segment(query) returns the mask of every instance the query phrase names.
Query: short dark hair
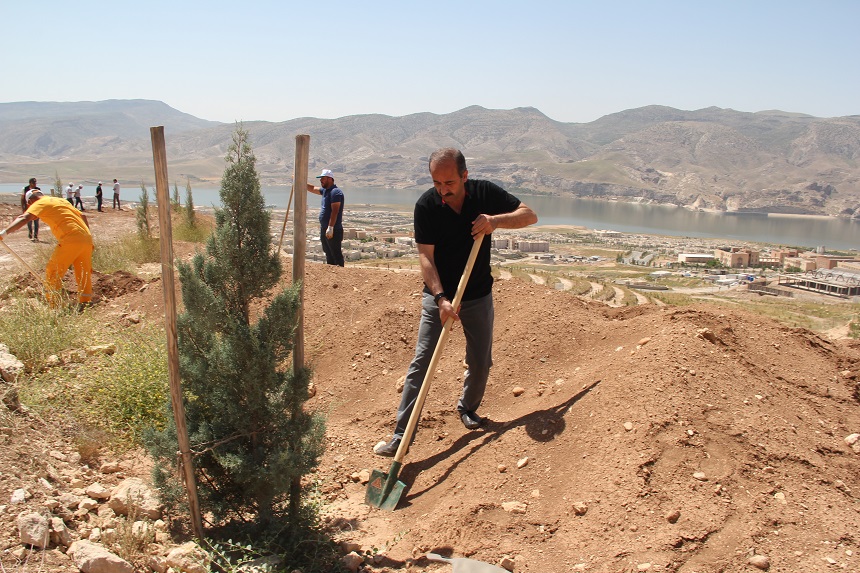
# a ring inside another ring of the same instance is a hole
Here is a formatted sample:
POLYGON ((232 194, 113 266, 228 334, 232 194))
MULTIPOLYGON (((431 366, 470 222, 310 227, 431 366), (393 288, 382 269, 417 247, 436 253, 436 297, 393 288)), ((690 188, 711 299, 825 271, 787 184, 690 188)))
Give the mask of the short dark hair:
POLYGON ((467 170, 465 157, 460 150, 453 148, 441 148, 433 152, 430 157, 428 163, 428 167, 432 169, 432 165, 435 163, 447 161, 454 161, 456 164, 458 173, 461 177, 467 170))
POLYGON ((38 180, 34 177, 33 177, 29 179, 29 183, 36 183, 37 181, 38 180))

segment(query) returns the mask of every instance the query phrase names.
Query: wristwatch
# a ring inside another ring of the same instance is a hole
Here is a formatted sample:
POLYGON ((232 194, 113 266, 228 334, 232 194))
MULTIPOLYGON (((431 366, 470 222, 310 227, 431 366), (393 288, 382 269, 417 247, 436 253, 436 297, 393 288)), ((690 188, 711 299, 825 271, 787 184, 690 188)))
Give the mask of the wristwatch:
POLYGON ((446 298, 446 296, 444 292, 440 292, 433 296, 434 300, 434 301, 437 305, 438 306, 441 299, 446 298))

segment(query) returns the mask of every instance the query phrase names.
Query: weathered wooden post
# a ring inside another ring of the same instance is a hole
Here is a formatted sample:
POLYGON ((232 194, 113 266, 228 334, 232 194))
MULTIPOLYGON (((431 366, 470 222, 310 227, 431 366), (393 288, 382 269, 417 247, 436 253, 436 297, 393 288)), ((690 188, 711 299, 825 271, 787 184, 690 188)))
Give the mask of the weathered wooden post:
POLYGON ((194 470, 186 424, 179 371, 179 361, 176 319, 176 307, 172 241, 172 225, 170 207, 166 152, 163 126, 151 127, 151 137, 153 152, 159 220, 162 275, 165 309, 165 329, 167 334, 168 354, 168 366, 170 393, 180 452, 180 458, 192 521, 192 529, 198 539, 203 539, 204 535, 196 485, 194 470))
MULTIPOLYGON (((300 301, 293 353, 293 367, 295 373, 304 368, 304 342, 303 338, 304 300, 304 278, 306 247, 306 222, 307 200, 308 168, 310 135, 297 135, 294 168, 294 179, 293 186, 295 198, 294 227, 293 271, 292 278, 293 284, 300 284, 300 301)), ((289 511, 292 523, 296 523, 300 508, 301 490, 301 478, 295 478, 291 485, 290 492, 289 511)))

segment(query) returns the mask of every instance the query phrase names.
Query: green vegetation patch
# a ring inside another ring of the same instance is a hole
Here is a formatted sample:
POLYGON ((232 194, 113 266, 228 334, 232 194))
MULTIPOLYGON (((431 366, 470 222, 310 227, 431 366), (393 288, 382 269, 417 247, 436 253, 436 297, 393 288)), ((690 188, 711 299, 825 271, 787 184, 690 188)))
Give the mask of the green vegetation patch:
MULTIPOLYGON (((20 393, 22 401, 40 411, 47 411, 66 420, 79 433, 97 433, 106 437, 109 442, 118 445, 138 445, 143 431, 149 427, 163 427, 168 417, 164 405, 169 395, 165 335, 161 329, 128 330, 100 336, 98 332, 104 327, 88 316, 61 314, 56 322, 61 329, 74 332, 70 347, 64 350, 53 350, 60 358, 60 363, 47 367, 45 362, 33 368, 34 373, 22 378, 20 393), (99 352, 89 355, 81 346, 100 343, 116 345, 114 354, 99 352)), ((53 346, 62 343, 58 338, 53 346)))

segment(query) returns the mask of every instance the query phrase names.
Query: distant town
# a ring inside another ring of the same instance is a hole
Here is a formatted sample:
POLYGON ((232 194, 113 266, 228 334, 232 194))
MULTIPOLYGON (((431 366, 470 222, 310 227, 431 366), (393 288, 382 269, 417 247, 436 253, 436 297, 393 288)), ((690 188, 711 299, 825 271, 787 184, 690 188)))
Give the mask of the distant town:
MULTIPOLYGON (((860 255, 855 251, 848 253, 826 253, 822 247, 811 251, 748 243, 727 246, 724 240, 631 234, 614 231, 579 228, 564 229, 535 227, 513 231, 500 230, 493 233, 492 254, 495 264, 503 265, 516 262, 532 265, 586 265, 607 262, 608 256, 590 253, 596 248, 616 253, 613 261, 622 265, 656 268, 651 274, 656 278, 668 274, 695 275, 718 286, 735 286, 742 284, 763 294, 789 296, 796 289, 849 299, 860 297, 860 255)), ((344 226, 343 252, 346 260, 355 264, 382 259, 417 259, 417 249, 413 238, 411 213, 388 211, 358 211, 350 212, 349 222, 344 226)), ((325 256, 316 237, 309 231, 306 252, 309 260, 324 261, 325 256)), ((282 210, 273 216, 273 229, 277 228, 279 237, 284 218, 282 210)), ((628 282, 627 287, 648 289, 652 284, 642 281, 628 282)), ((290 235, 284 239, 284 250, 292 252, 292 243, 290 235)))

